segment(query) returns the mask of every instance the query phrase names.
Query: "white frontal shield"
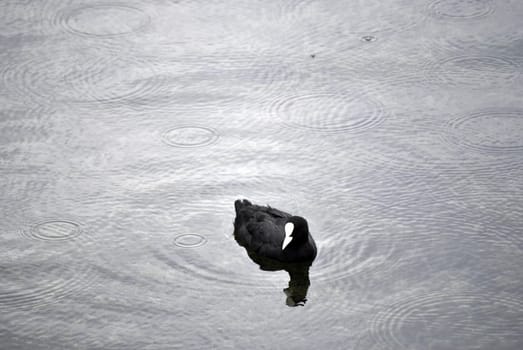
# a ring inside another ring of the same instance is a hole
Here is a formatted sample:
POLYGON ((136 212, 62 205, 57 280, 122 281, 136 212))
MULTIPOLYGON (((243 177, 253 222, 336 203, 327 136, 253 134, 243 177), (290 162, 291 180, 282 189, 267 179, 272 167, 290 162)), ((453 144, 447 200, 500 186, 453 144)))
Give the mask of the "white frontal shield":
POLYGON ((294 225, 292 222, 288 222, 285 226, 285 237, 282 246, 282 250, 284 250, 288 244, 292 241, 292 234, 294 229, 294 225))

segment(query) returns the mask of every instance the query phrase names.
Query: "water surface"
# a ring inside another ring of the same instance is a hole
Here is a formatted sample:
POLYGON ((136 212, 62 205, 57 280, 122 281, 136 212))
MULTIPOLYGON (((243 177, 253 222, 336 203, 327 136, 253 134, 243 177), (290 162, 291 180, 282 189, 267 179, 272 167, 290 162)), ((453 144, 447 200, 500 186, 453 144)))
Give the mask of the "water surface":
POLYGON ((295 0, 269 1, 54 1, 5 1, 0 4, 0 342, 2 349, 375 349, 521 349, 523 345, 523 84, 523 3, 515 0, 333 1, 295 0), (289 273, 261 271, 232 238, 233 200, 242 197, 306 217, 320 252, 310 271, 306 306, 286 307, 289 273))

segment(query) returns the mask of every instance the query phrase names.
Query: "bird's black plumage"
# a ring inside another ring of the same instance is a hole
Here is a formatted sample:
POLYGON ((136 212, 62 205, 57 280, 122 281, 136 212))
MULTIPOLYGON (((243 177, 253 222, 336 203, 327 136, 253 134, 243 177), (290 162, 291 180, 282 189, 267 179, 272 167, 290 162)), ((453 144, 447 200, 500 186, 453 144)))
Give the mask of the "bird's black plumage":
POLYGON ((235 200, 236 217, 234 223, 234 236, 239 245, 243 246, 250 255, 271 259, 283 263, 298 263, 310 265, 316 257, 317 251, 315 243, 309 232, 307 221, 301 217, 292 215, 271 207, 255 205, 247 200, 235 200), (293 224, 294 231, 292 231, 290 243, 283 248, 283 244, 285 237, 285 225, 290 222, 293 224))

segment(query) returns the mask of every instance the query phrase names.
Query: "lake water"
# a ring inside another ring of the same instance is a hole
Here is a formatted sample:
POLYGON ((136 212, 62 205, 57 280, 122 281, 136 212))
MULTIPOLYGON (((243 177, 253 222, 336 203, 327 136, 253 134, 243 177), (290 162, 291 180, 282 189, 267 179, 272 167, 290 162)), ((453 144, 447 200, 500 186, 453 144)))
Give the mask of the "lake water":
POLYGON ((2 0, 0 10, 0 349, 461 349, 522 349, 523 343, 523 2, 519 0, 329 1, 299 0, 259 1, 60 1, 2 0), (311 271, 306 306, 286 307, 287 272, 261 271, 233 239, 234 199, 245 198, 306 217, 319 250, 311 271))

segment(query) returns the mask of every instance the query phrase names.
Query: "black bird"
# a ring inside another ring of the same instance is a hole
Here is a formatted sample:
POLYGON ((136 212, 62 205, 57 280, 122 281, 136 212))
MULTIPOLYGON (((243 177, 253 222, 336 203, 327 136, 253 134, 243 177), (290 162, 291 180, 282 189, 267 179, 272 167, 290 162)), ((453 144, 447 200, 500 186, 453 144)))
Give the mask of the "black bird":
POLYGON ((307 301, 307 292, 310 285, 309 269, 317 253, 315 242, 309 232, 307 221, 302 217, 294 216, 274 208, 254 205, 247 200, 235 200, 236 217, 234 223, 234 236, 238 244, 245 248, 250 259, 258 265, 262 270, 269 271, 286 270, 289 274, 290 280, 287 287, 283 290, 286 296, 286 305, 291 306, 304 306, 307 301))
MULTIPOLYGON (((292 215, 269 206, 265 206, 253 205, 249 200, 235 200, 236 217, 234 223, 234 236, 238 244, 242 246, 248 251, 249 255, 253 254, 262 258, 267 258, 282 263, 298 263, 310 266, 315 258, 317 253, 315 242, 309 232, 307 221, 301 217, 292 215)), ((268 270, 275 270, 267 264, 260 265, 261 269, 268 270)))

